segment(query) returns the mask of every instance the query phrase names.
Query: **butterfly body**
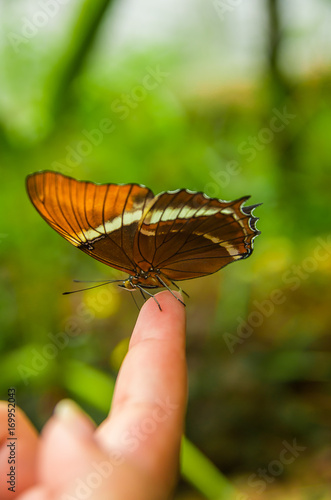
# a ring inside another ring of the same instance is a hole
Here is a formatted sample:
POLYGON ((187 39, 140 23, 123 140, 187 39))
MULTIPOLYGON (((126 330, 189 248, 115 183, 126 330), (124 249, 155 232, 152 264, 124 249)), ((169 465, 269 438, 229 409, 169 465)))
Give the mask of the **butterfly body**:
POLYGON ((69 242, 94 258, 129 275, 120 286, 132 291, 137 289, 144 290, 163 287, 168 288, 175 282, 208 275, 217 271, 233 261, 248 257, 252 253, 254 237, 260 233, 255 227, 257 219, 252 212, 257 205, 244 207, 248 196, 230 202, 211 198, 200 192, 192 192, 186 189, 164 192, 155 196, 147 187, 136 184, 117 185, 113 184, 95 184, 91 182, 80 181, 56 172, 44 171, 27 176, 27 189, 30 199, 37 210, 47 223, 69 242))

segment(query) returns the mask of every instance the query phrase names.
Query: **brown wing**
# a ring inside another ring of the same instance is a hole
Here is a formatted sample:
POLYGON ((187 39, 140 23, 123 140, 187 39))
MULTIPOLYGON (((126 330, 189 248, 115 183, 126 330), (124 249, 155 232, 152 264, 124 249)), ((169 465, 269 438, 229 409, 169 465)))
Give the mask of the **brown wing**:
POLYGON ((91 182, 78 181, 74 179, 55 172, 46 171, 36 173, 27 177, 27 190, 32 203, 40 214, 51 227, 71 243, 96 259, 114 268, 130 273, 136 271, 133 256, 133 244, 136 231, 146 205, 155 196, 148 188, 134 184, 121 185, 109 184, 98 185, 91 182))
POLYGON ((253 248, 253 238, 260 233, 255 227, 257 219, 251 213, 256 206, 243 207, 243 204, 249 197, 229 202, 209 198, 201 193, 193 193, 186 190, 180 190, 176 192, 166 192, 156 196, 152 204, 148 206, 140 224, 134 243, 134 260, 146 271, 150 268, 158 269, 171 280, 186 280, 214 273, 231 262, 248 257, 251 253, 253 248))

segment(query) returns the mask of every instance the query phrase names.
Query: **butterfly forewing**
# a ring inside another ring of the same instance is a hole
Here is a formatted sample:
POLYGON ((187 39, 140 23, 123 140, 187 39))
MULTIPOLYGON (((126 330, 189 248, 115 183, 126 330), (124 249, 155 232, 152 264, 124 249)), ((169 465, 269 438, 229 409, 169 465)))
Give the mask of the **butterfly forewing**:
POLYGON ((241 207, 248 197, 231 202, 226 202, 205 197, 202 193, 192 193, 184 190, 173 193, 162 193, 156 197, 141 221, 135 241, 134 258, 145 271, 149 268, 160 269, 161 273, 171 280, 185 280, 213 273, 231 262, 247 257, 252 252, 252 240, 259 233, 255 228, 256 219, 252 215, 252 207, 241 207))
POLYGON ((154 196, 148 188, 134 184, 120 185, 110 184, 98 185, 90 182, 78 181, 69 177, 53 172, 40 172, 27 177, 27 189, 31 200, 35 207, 48 224, 71 243, 98 260, 110 266, 132 274, 136 268, 133 255, 133 243, 138 225, 146 206, 154 196))

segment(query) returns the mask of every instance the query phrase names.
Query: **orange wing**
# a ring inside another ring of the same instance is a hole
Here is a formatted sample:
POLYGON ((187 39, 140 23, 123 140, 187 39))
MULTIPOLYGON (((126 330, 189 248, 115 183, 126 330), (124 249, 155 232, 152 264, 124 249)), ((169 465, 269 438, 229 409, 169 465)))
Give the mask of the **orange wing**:
POLYGON ((146 206, 154 196, 148 188, 135 184, 118 185, 114 184, 95 184, 91 182, 79 181, 56 172, 46 171, 33 174, 27 177, 26 184, 28 193, 31 201, 37 210, 47 223, 69 242, 94 258, 112 267, 131 274, 135 272, 136 267, 133 256, 133 244, 138 225, 146 206))

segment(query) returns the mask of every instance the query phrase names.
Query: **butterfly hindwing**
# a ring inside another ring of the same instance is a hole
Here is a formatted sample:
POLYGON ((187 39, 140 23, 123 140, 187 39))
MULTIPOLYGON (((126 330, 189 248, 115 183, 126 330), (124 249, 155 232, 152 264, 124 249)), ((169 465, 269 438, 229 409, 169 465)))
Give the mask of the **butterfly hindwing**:
POLYGON ((217 271, 231 262, 247 257, 251 253, 253 238, 259 233, 255 228, 256 219, 252 214, 253 207, 242 207, 248 196, 235 201, 229 202, 209 198, 201 193, 193 193, 186 190, 181 190, 177 192, 166 192, 156 196, 140 223, 138 232, 135 239, 134 258, 145 271, 151 268, 157 269, 170 280, 183 280, 203 276, 217 271))

